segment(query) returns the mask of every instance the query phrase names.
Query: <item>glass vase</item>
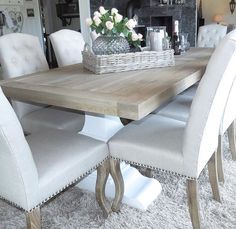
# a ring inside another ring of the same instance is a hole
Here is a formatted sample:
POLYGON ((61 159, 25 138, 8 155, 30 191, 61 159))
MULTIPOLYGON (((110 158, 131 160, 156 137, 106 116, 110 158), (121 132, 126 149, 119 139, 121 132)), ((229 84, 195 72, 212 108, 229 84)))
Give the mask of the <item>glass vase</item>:
POLYGON ((130 51, 129 43, 128 42, 124 37, 118 36, 99 36, 93 43, 92 47, 94 54, 99 55, 108 55, 113 54, 126 53, 130 51))

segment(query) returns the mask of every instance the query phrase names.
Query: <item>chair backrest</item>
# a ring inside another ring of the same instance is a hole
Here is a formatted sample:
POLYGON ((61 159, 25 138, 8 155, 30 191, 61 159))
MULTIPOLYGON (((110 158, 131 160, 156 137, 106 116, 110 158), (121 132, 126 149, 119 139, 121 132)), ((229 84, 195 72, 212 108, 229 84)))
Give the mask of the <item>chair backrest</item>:
MULTIPOLYGON (((11 33, 13 34, 8 34, 0 37, 0 62, 2 67, 3 73, 3 79, 8 79, 17 77, 37 72, 44 71, 49 69, 48 65, 39 41, 37 37, 27 34, 15 33, 11 33)), ((29 104, 13 101, 12 102, 13 107, 19 119, 26 114, 33 111, 42 108, 39 106, 34 106, 29 104)))
POLYGON ((49 36, 49 37, 53 47, 57 61, 59 67, 61 67, 78 63, 82 63, 82 52, 84 48, 84 44, 85 44, 82 34, 78 32, 73 30, 64 29, 53 33, 49 36))
POLYGON ((32 197, 37 194, 38 186, 38 175, 36 167, 32 156, 31 151, 26 140, 21 126, 11 106, 0 88, 0 196, 14 203, 27 210, 28 209, 30 200, 34 198, 32 197))
POLYGON ((203 77, 201 80, 192 103, 188 122, 185 131, 183 147, 184 163, 189 174, 193 177, 198 177, 198 176, 216 149, 218 144, 218 136, 221 122, 228 97, 233 84, 236 73, 235 65, 236 59, 236 30, 228 34, 216 48, 210 59, 203 77))
POLYGON ((227 31, 227 26, 225 26, 217 24, 210 24, 208 25, 207 25, 199 27, 198 37, 197 44, 198 47, 212 47, 212 48, 216 47, 225 35, 226 35, 227 31))
POLYGON ((231 124, 236 118, 236 106, 235 102, 236 98, 236 81, 234 81, 233 85, 230 92, 226 105, 224 112, 224 113, 221 125, 220 133, 223 135, 228 128, 231 124))

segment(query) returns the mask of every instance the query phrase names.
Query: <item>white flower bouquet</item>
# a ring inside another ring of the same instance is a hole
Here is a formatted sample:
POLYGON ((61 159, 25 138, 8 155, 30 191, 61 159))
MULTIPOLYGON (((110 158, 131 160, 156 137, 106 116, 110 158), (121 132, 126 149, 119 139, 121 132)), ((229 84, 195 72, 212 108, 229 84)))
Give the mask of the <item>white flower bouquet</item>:
POLYGON ((106 10, 102 5, 100 8, 99 6, 99 11, 95 11, 94 14, 93 18, 87 18, 86 21, 87 25, 91 28, 92 31, 96 31, 96 33, 101 35, 108 36, 122 36, 126 38, 130 45, 135 47, 139 47, 141 42, 143 38, 142 34, 137 34, 134 30, 134 28, 137 24, 135 20, 131 19, 125 18, 120 14, 116 8, 112 8, 111 10, 106 10))

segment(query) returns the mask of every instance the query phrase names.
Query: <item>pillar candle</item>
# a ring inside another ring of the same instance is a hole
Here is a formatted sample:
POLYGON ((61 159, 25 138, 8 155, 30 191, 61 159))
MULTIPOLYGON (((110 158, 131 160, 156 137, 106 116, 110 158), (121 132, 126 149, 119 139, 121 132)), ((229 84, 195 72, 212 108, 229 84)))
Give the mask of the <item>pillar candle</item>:
POLYGON ((161 51, 162 49, 162 36, 160 32, 151 32, 150 37, 151 50, 154 51, 161 51))

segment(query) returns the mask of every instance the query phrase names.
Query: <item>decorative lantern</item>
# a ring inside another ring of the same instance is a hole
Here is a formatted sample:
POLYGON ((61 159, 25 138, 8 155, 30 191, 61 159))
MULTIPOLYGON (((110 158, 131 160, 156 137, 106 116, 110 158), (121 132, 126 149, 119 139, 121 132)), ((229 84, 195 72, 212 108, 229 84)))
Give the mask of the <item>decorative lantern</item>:
POLYGON ((230 8, 231 14, 233 14, 235 9, 236 4, 235 0, 231 0, 229 4, 230 8))

